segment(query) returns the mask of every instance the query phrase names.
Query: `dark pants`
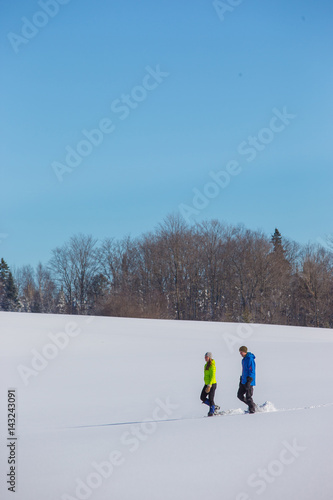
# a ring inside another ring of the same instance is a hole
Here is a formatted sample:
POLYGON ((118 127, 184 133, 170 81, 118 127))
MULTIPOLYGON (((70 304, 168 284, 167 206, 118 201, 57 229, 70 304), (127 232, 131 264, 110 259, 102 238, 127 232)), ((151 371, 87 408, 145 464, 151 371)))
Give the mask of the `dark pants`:
POLYGON ((214 384, 212 384, 210 391, 208 394, 205 391, 207 385, 204 386, 202 390, 200 398, 203 403, 209 403, 209 406, 211 406, 215 405, 214 401, 214 397, 217 385, 216 383, 214 384))
POLYGON ((238 391, 237 395, 238 399, 248 405, 250 413, 255 412, 255 405, 252 398, 253 397, 253 393, 254 387, 248 384, 243 384, 240 382, 238 391))

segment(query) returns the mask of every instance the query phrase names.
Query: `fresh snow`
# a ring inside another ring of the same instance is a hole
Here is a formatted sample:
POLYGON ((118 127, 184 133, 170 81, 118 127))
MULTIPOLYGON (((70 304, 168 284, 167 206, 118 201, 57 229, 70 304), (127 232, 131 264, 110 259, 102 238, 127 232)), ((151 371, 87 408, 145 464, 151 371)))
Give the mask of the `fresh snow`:
POLYGON ((332 362, 333 330, 275 326, 220 323, 44 315, 1 312, 0 316, 1 376, 1 457, 0 498, 20 500, 156 500, 213 499, 240 500, 329 500, 333 498, 333 488, 331 478, 333 458, 333 377, 332 362), (245 414, 246 407, 236 397, 241 367, 238 347, 245 344, 256 355, 257 383, 253 397, 260 410, 254 415, 245 414), (221 415, 206 418, 208 407, 201 404, 199 397, 203 384, 204 352, 213 351, 217 369, 216 401, 221 407, 221 415), (7 390, 16 389, 17 442, 16 447, 15 493, 8 491, 7 390))

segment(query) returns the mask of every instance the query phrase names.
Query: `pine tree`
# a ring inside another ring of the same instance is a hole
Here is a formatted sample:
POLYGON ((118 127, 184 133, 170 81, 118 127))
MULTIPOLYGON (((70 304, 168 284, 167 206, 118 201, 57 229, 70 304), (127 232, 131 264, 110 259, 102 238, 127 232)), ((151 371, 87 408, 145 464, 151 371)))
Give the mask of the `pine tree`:
POLYGON ((13 311, 17 311, 18 309, 18 305, 19 305, 17 289, 11 272, 9 272, 8 277, 6 289, 7 294, 7 298, 9 306, 9 310, 13 311))
POLYGON ((2 258, 0 262, 0 309, 7 311, 15 311, 19 310, 19 305, 18 294, 16 286, 11 272, 6 262, 2 258))
POLYGON ((59 292, 57 300, 56 311, 59 314, 65 314, 67 309, 66 300, 64 292, 62 286, 61 289, 59 292))
POLYGON ((7 292, 6 285, 8 278, 9 269, 7 263, 3 260, 5 259, 1 258, 0 265, 0 309, 6 311, 8 310, 7 292))
POLYGON ((281 234, 277 228, 275 228, 275 231, 273 235, 272 236, 271 241, 273 245, 274 249, 274 252, 283 254, 284 253, 284 249, 282 243, 282 238, 281 234))
POLYGON ((5 259, 1 258, 0 265, 0 281, 1 279, 2 283, 5 283, 7 278, 8 278, 9 268, 7 264, 4 260, 5 259))

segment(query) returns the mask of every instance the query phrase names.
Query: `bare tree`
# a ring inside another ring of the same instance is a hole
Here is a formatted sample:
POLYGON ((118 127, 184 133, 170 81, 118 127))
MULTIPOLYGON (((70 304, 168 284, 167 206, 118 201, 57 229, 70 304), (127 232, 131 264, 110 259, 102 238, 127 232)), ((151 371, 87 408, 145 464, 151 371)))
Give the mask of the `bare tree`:
POLYGON ((97 239, 95 239, 89 235, 78 234, 70 238, 68 253, 69 253, 70 264, 73 270, 74 278, 74 287, 77 310, 79 314, 85 314, 88 312, 90 299, 89 292, 93 281, 100 268, 96 250, 97 239))
POLYGON ((305 324, 309 324, 317 327, 330 326, 330 322, 332 315, 332 311, 333 303, 332 299, 333 285, 333 262, 331 253, 326 251, 323 247, 308 245, 304 252, 302 269, 300 276, 302 285, 300 290, 304 309, 304 320, 305 324))
MULTIPOLYGON (((190 319, 188 316, 187 304, 189 300, 191 301, 196 300, 190 295, 192 283, 190 273, 190 252, 195 249, 191 246, 191 232, 180 215, 169 215, 157 229, 157 234, 162 258, 164 262, 164 268, 166 283, 166 291, 168 303, 172 313, 174 313, 176 319, 190 319)), ((195 254, 191 256, 195 259, 195 254)))
POLYGON ((75 311, 74 299, 75 295, 74 291, 75 287, 75 271, 72 265, 68 242, 61 247, 58 247, 52 250, 52 257, 49 262, 49 268, 54 279, 58 283, 59 289, 62 290, 65 297, 66 305, 66 312, 72 315, 75 311))
POLYGON ((52 257, 49 263, 49 266, 55 278, 65 294, 68 311, 70 313, 86 314, 91 304, 89 294, 93 281, 100 270, 100 266, 96 249, 97 240, 89 235, 78 234, 72 237, 63 247, 52 250, 52 257))
POLYGON ((56 303, 57 291, 56 286, 53 280, 52 280, 50 271, 40 263, 37 266, 35 274, 36 278, 36 285, 37 289, 35 294, 36 298, 35 300, 38 301, 40 312, 47 313, 51 313, 56 312, 56 303))
POLYGON ((229 285, 228 281, 228 261, 229 257, 228 244, 230 236, 230 228, 223 225, 216 219, 211 221, 205 221, 197 225, 197 232, 198 238, 197 243, 199 252, 198 259, 201 265, 200 272, 202 289, 200 294, 201 310, 201 319, 212 320, 218 320, 229 315, 227 298, 229 285))

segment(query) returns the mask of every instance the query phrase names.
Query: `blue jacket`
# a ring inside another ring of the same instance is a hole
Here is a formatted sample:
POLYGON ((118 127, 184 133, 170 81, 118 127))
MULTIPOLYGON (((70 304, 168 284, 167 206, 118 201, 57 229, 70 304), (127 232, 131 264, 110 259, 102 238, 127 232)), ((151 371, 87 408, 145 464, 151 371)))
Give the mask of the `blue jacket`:
POLYGON ((251 387, 256 385, 256 369, 255 358, 254 354, 248 352, 246 356, 242 359, 242 373, 241 382, 242 384, 246 384, 248 376, 252 377, 251 387))

